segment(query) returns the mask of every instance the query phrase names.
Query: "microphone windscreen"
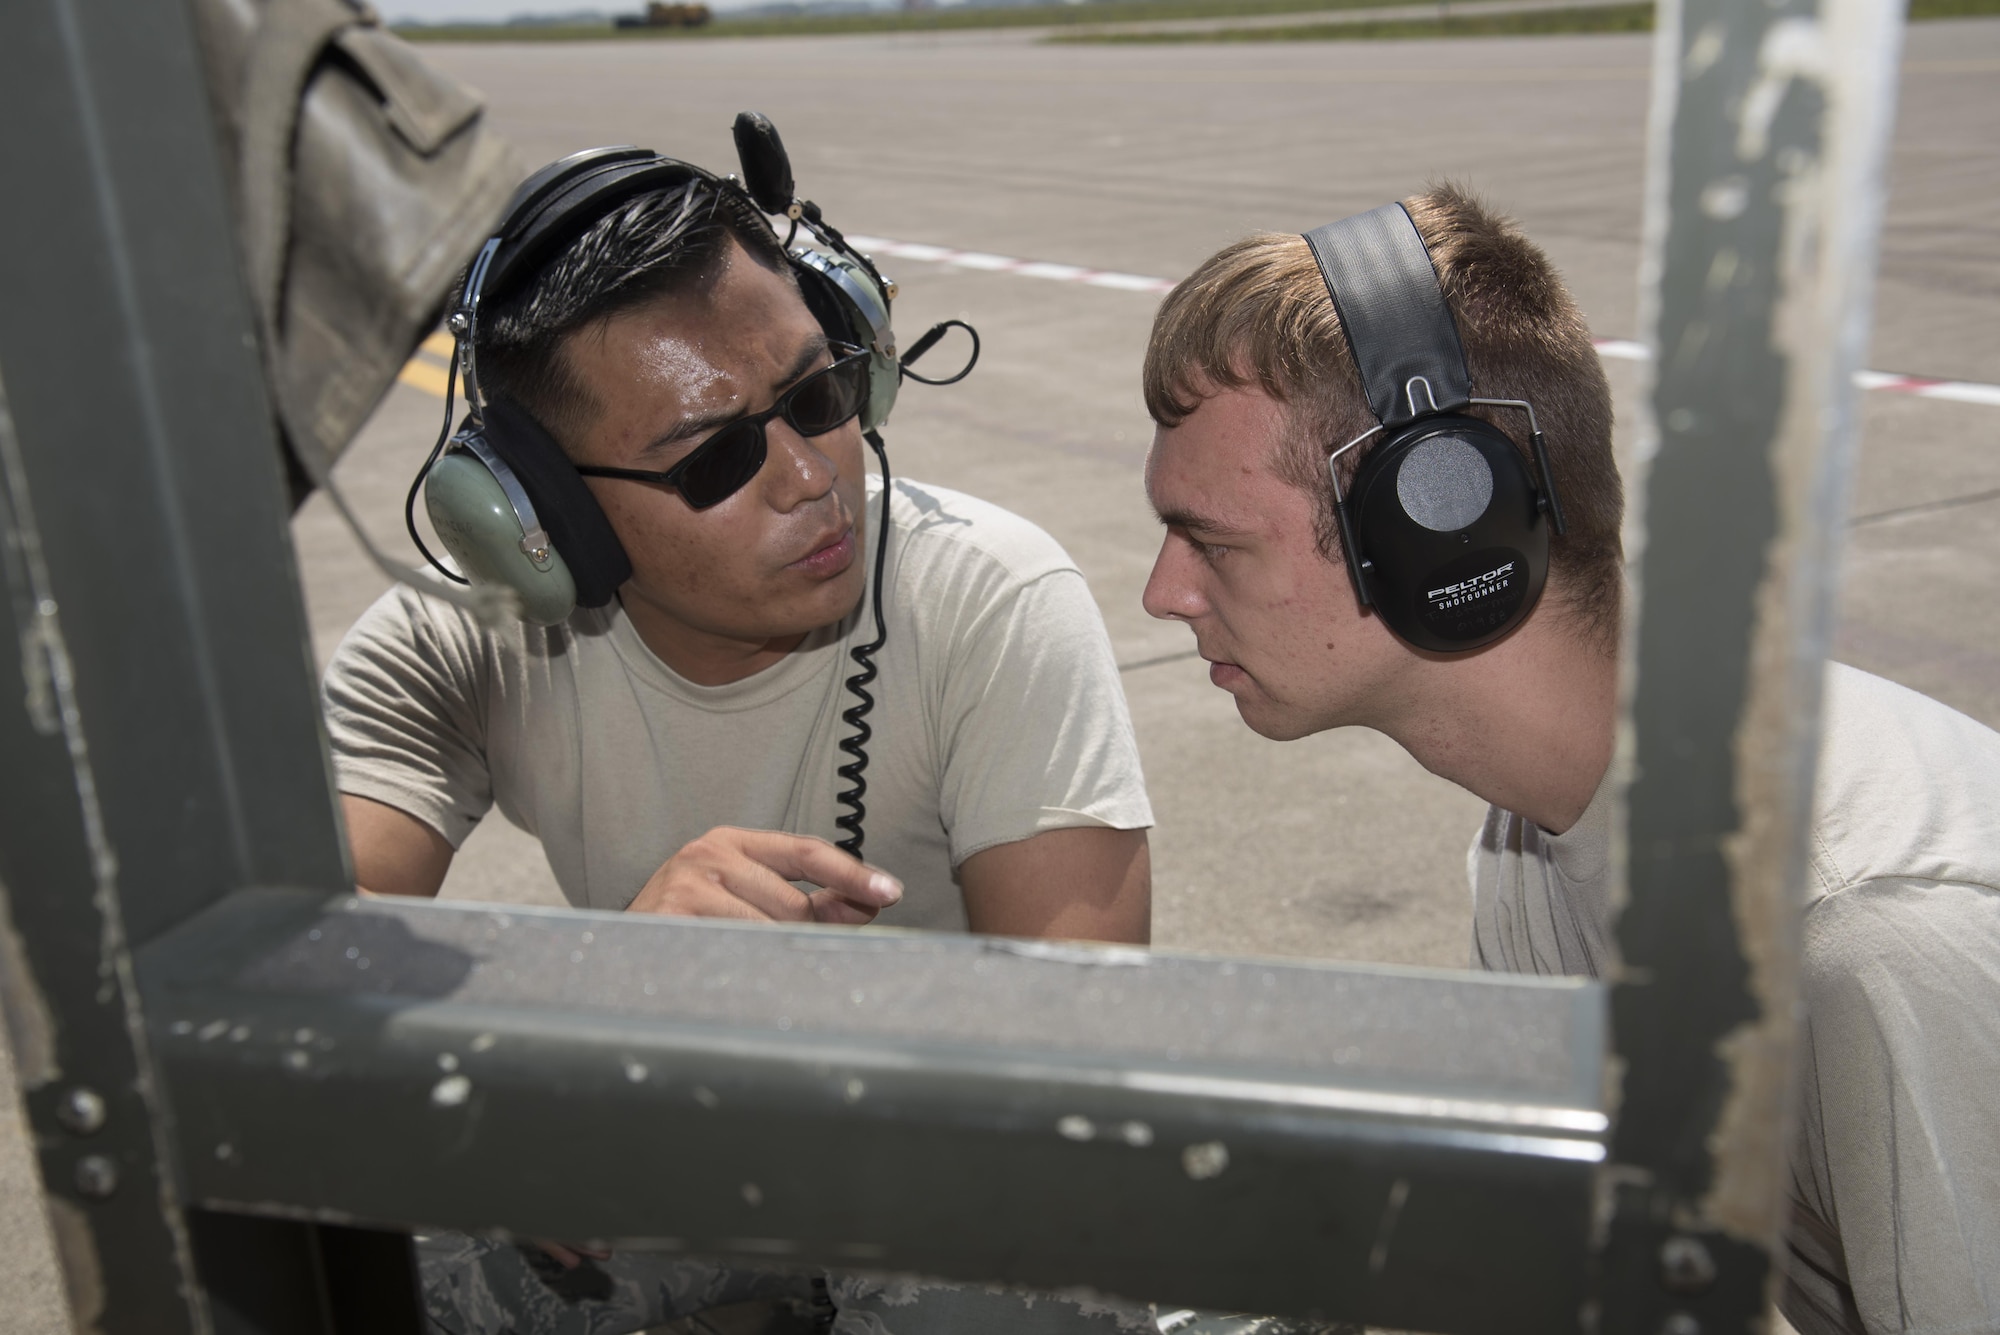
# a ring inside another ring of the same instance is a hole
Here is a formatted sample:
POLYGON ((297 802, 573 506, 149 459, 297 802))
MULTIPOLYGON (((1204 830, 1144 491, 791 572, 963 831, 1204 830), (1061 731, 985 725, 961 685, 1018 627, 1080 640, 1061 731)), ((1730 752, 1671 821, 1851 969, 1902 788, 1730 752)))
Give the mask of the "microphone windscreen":
POLYGON ((794 199, 794 183, 788 156, 775 127, 767 117, 760 113, 746 111, 738 114, 733 124, 733 135, 742 169, 745 187, 753 202, 768 215, 784 214, 794 199))

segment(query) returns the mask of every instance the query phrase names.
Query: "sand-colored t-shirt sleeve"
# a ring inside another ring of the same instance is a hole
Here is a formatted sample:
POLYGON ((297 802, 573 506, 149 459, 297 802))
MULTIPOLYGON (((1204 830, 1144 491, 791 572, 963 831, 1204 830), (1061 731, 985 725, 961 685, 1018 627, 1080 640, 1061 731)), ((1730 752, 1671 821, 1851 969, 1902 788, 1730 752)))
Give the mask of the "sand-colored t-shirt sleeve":
POLYGON ((1144 828, 1153 824, 1129 713, 1103 620, 1080 573, 1063 568, 1027 582, 987 611, 954 653, 942 694, 940 815, 948 833, 954 867, 983 849, 1053 829, 1077 827, 1144 828))
POLYGON ((483 650, 476 627, 449 608, 436 617, 417 594, 398 588, 381 597, 345 636, 326 672, 322 690, 338 789, 396 807, 432 827, 458 848, 491 805, 492 785, 485 752, 483 650))

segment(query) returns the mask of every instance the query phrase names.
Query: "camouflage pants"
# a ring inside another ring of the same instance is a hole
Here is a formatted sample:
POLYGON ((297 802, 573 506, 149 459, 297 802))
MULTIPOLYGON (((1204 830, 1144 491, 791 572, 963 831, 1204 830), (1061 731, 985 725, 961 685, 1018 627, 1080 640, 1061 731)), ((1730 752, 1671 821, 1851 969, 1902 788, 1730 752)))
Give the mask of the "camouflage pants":
POLYGON ((834 1274, 816 1294, 811 1273, 731 1267, 659 1253, 625 1252, 566 1271, 536 1249, 446 1234, 417 1240, 426 1312, 432 1335, 628 1335, 661 1327, 697 1335, 723 1331, 773 1335, 811 1332, 832 1314, 831 1335, 1342 1335, 1348 1328, 1299 1324, 1266 1318, 1174 1311, 1075 1294, 1049 1295, 1001 1286, 956 1285, 898 1277, 834 1274))

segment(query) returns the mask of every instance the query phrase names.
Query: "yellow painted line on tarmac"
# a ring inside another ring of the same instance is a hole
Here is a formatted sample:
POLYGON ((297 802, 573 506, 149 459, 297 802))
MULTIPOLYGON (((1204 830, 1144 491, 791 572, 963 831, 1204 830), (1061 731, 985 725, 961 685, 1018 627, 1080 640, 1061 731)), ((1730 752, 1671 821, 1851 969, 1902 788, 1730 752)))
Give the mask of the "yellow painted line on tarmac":
POLYGON ((455 351, 455 344, 451 336, 439 330, 426 338, 421 346, 422 350, 440 358, 449 359, 455 351))
POLYGON ((448 375, 446 370, 418 357, 414 357, 399 371, 398 380, 402 383, 424 391, 440 398, 446 397, 448 383, 448 375))

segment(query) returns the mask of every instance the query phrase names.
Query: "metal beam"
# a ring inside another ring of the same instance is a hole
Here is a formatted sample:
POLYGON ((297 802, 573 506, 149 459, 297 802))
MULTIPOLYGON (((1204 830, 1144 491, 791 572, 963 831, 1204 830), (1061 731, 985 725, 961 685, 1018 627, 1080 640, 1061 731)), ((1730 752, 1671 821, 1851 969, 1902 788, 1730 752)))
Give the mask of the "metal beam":
POLYGON ((1609 1332, 1754 1330, 1771 1299, 1787 1172, 1798 916, 1836 553, 1853 450, 1854 379, 1865 335, 1902 12, 1895 0, 1665 0, 1660 4, 1644 301, 1657 357, 1640 431, 1647 460, 1640 606, 1630 663, 1628 897, 1618 928, 1625 971, 1611 998, 1619 1087, 1607 1182, 1602 1325, 1609 1332))
POLYGON ((169 1114, 153 1077, 128 951, 240 885, 276 882, 335 891, 346 887, 274 438, 255 356, 202 82, 183 4, 87 5, 71 0, 12 0, 0 8, 0 173, 13 184, 0 215, 0 524, 9 601, 0 647, 0 875, 6 897, 0 963, 27 1107, 79 1326, 103 1332, 201 1330, 206 1322, 177 1205, 169 1114))
POLYGON ((1364 1321, 1409 1329, 1543 1332, 1574 1327, 1583 1296, 1592 1169, 1601 1154, 1601 993, 1591 984, 1409 970, 1228 960, 935 935, 737 926, 595 914, 245 892, 148 948, 143 964, 148 1011, 176 1106, 190 1198, 213 1208, 582 1239, 790 1264, 1094 1288, 1137 1299, 1364 1321))

